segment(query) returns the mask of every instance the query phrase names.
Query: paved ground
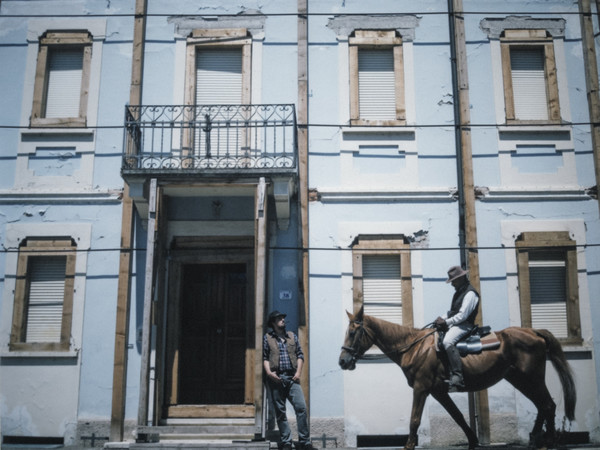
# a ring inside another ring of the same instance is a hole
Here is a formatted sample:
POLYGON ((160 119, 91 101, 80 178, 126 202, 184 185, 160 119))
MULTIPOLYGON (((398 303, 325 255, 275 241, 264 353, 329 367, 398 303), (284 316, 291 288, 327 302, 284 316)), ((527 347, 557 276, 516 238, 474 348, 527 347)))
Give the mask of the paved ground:
MULTIPOLYGON (((52 449, 75 450, 83 450, 91 448, 91 446, 72 446, 50 445, 33 445, 3 444, 1 450, 33 450, 52 449)), ((477 448, 481 450, 529 450, 527 446, 500 444, 493 444, 495 445, 481 446, 477 448)), ((571 445, 558 447, 557 450, 600 450, 600 444, 583 444, 579 445, 571 445)), ((424 450, 467 450, 467 446, 435 447, 422 447, 418 446, 417 449, 424 450)), ((361 447, 360 450, 403 450, 402 447, 361 447)), ((239 447, 232 443, 231 447, 218 446, 213 448, 220 450, 229 449, 238 449, 239 447)), ((338 450, 359 450, 355 447, 337 447, 338 450)), ((212 447, 201 446, 191 447, 178 447, 187 449, 200 448, 204 449, 212 447)), ((94 448, 102 448, 99 443, 94 448)), ((326 448, 336 448, 328 444, 326 448)))

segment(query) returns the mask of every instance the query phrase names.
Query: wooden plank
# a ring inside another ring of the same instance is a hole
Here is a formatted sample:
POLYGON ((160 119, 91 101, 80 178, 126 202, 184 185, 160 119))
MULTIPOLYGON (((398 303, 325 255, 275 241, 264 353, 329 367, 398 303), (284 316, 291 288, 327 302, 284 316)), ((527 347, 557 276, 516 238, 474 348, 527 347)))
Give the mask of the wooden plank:
POLYGON ((261 435, 264 433, 263 426, 263 401, 262 378, 263 369, 262 364, 262 350, 263 324, 266 299, 266 256, 267 234, 267 195, 265 178, 261 177, 256 189, 255 204, 255 236, 256 241, 255 248, 255 338, 255 344, 254 377, 253 384, 254 388, 255 422, 255 435, 261 435))
POLYGON ((502 72, 504 91, 505 109, 506 121, 515 120, 513 87, 512 82, 512 71, 510 61, 510 46, 506 43, 501 43, 501 56, 502 72))
POLYGON ((113 373, 110 437, 110 441, 122 441, 124 436, 124 426, 126 391, 129 323, 130 277, 132 263, 131 252, 130 252, 133 234, 133 202, 129 194, 129 188, 127 183, 124 188, 122 208, 121 235, 121 249, 119 257, 119 267, 115 335, 113 373))
POLYGON ((38 53, 35 77, 33 99, 32 116, 32 120, 41 118, 43 116, 44 102, 45 78, 46 78, 48 59, 48 46, 40 46, 38 53))
MULTIPOLYGON (((298 129, 297 137, 298 151, 300 218, 301 232, 301 247, 307 250, 309 245, 308 214, 308 87, 308 0, 298 0, 297 6, 298 12, 297 20, 298 40, 298 129)), ((309 252, 303 250, 301 274, 302 280, 300 292, 301 303, 298 305, 299 319, 298 335, 300 344, 304 350, 306 356, 309 351, 309 344, 308 340, 309 330, 309 252)), ((308 411, 310 411, 310 357, 305 357, 301 379, 301 385, 305 394, 308 411)))
POLYGON ((569 338, 581 339, 581 325, 579 309, 579 290, 577 264, 577 253, 575 249, 567 251, 566 261, 567 291, 566 307, 567 309, 567 321, 569 329, 568 334, 569 338))
POLYGON ((247 28, 232 28, 230 29, 196 29, 192 30, 192 37, 195 38, 244 38, 248 36, 247 28))
MULTIPOLYGON (((125 404, 126 398, 128 347, 130 300, 132 261, 131 254, 134 231, 134 221, 133 202, 129 194, 129 186, 125 184, 123 193, 121 229, 121 249, 119 259, 119 267, 114 355, 110 437, 110 441, 122 441, 124 437, 125 404)), ((135 0, 135 7, 136 16, 134 20, 132 66, 129 104, 138 106, 141 102, 141 83, 143 71, 147 0, 135 0)))
POLYGON ((250 418, 255 416, 255 407, 252 405, 177 405, 168 407, 168 414, 170 418, 250 418))
POLYGON ((530 289, 529 256, 528 251, 517 251, 517 264, 519 288, 519 294, 521 309, 521 327, 532 327, 531 304, 530 289))
POLYGON ((352 264, 353 270, 353 309, 352 314, 356 314, 360 309, 363 305, 364 298, 363 293, 363 252, 356 252, 353 256, 352 264))
MULTIPOLYGON (((590 0, 581 0, 579 3, 583 52, 586 83, 586 88, 592 135, 592 144, 597 192, 600 192, 600 108, 599 81, 594 30, 592 17, 590 0)), ((596 0, 596 7, 597 13, 600 6, 600 1, 596 0)))
POLYGON ((254 374, 255 372, 255 354, 257 353, 254 348, 247 348, 245 354, 245 386, 244 393, 245 391, 244 399, 245 403, 250 404, 254 404, 254 394, 255 382, 256 382, 254 374))
POLYGON ((359 120, 359 97, 358 88, 359 90, 358 81, 358 46, 349 46, 349 78, 350 100, 350 118, 353 120, 359 120))
MULTIPOLYGON (((460 126, 460 148, 456 150, 460 157, 460 169, 462 184, 459 188, 461 192, 459 199, 463 204, 459 211, 463 214, 464 224, 464 245, 469 248, 477 248, 477 235, 474 180, 473 175, 472 148, 470 129, 470 107, 466 41, 465 35, 464 12, 462 0, 452 0, 452 9, 454 13, 451 18, 453 25, 456 62, 456 73, 459 104, 457 110, 459 115, 457 119, 460 126)), ((490 443, 490 433, 489 410, 487 391, 483 390, 473 394, 469 394, 470 404, 474 403, 476 411, 470 410, 470 417, 471 425, 476 426, 479 440, 482 444, 490 443)), ((470 283, 480 292, 479 266, 478 255, 477 251, 469 251, 465 250, 461 255, 461 261, 466 260, 470 275, 470 283)), ((482 305, 480 304, 477 320, 481 323, 482 311, 482 305)))
POLYGON ((406 244, 406 250, 401 252, 400 256, 401 260, 401 281, 402 303, 402 311, 403 325, 413 327, 414 325, 413 302, 412 275, 412 270, 410 260, 410 246, 406 244))
POLYGON ((87 116, 88 102, 89 84, 91 68, 92 52, 92 45, 86 45, 83 50, 83 56, 82 75, 80 95, 79 118, 86 118, 87 116))
POLYGON ((400 121, 406 121, 405 94, 404 66, 403 55, 403 46, 399 43, 393 47, 394 58, 395 91, 396 101, 395 100, 396 107, 396 119, 400 121))
POLYGON ((560 106, 558 89, 556 65, 555 61, 554 46, 553 42, 549 42, 544 45, 545 71, 545 77, 548 95, 548 109, 549 119, 555 122, 559 122, 561 118, 560 111, 560 106))
POLYGON ((143 306, 141 356, 140 383, 138 411, 138 417, 137 421, 138 425, 147 425, 148 417, 149 385, 150 356, 151 344, 151 330, 152 306, 154 271, 154 256, 155 240, 157 197, 157 179, 153 178, 150 182, 149 194, 146 256, 144 290, 144 301, 143 306))

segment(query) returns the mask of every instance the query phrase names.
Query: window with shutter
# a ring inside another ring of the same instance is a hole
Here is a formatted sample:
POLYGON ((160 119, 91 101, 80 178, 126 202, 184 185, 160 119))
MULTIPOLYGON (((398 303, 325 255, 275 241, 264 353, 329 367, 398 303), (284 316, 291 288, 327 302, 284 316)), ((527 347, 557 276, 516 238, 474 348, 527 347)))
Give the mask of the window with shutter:
POLYGON ((517 253, 519 288, 522 326, 550 330, 557 338, 566 343, 576 344, 581 343, 581 336, 578 297, 577 264, 576 260, 575 241, 571 240, 567 232, 525 232, 520 235, 516 243, 517 253))
POLYGON ((564 256, 559 253, 554 255, 543 252, 530 252, 529 259, 529 271, 531 306, 531 319, 533 328, 542 328, 550 330, 558 338, 568 338, 566 302, 566 265, 564 256))
POLYGON ((544 53, 542 47, 531 47, 529 48, 511 48, 510 53, 511 73, 513 92, 515 120, 548 120, 548 101, 546 91, 544 64, 544 53))
POLYGON ((402 40, 395 31, 385 30, 355 30, 349 41, 350 85, 350 118, 352 124, 363 125, 377 124, 396 125, 405 124, 405 105, 403 55, 402 40))
POLYGON ((195 130, 196 154, 200 156, 233 156, 241 145, 242 136, 241 132, 242 128, 239 123, 231 121, 228 112, 232 110, 227 105, 242 105, 242 48, 213 48, 205 49, 199 48, 196 53, 196 106, 213 106, 210 111, 211 115, 210 125, 200 117, 202 125, 195 130))
POLYGON ((68 351, 70 343, 75 269, 75 247, 70 239, 53 239, 27 239, 20 249, 17 267, 17 278, 15 286, 15 298, 10 346, 10 350, 68 351))
POLYGON ((229 157, 245 157, 249 149, 248 143, 259 137, 250 135, 254 132, 247 124, 246 110, 237 106, 251 104, 250 88, 251 80, 251 55, 252 41, 246 28, 237 29, 195 29, 187 40, 186 73, 185 104, 189 106, 186 113, 190 122, 194 124, 193 129, 184 130, 182 148, 184 153, 202 157, 204 162, 214 166, 231 164, 229 157))
POLYGON ((363 255, 363 292, 364 312, 369 315, 402 325, 402 291, 400 265, 400 257, 397 255, 363 255))
POLYGON ((45 112, 44 117, 49 118, 74 117, 78 117, 80 111, 81 89, 83 66, 83 48, 54 48, 49 54, 45 108, 45 112))
POLYGON ((531 123, 542 122, 560 122, 560 114, 556 66, 554 54, 554 45, 552 39, 545 30, 539 29, 532 30, 505 30, 501 39, 501 49, 504 85, 505 110, 507 122, 531 123))
POLYGON ((368 120, 395 120, 396 107, 395 100, 395 79, 393 53, 391 48, 387 49, 359 49, 358 54, 358 75, 359 115, 361 119, 368 120))
POLYGON ((402 325, 412 326, 413 321, 412 304, 412 284, 410 270, 410 258, 409 245, 402 235, 359 235, 352 246, 353 260, 353 287, 354 311, 363 306, 366 314, 402 325))
POLYGON ((48 32, 40 39, 34 88, 34 95, 31 122, 31 126, 53 126, 80 127, 86 125, 87 108, 91 60, 92 40, 90 34, 86 32, 48 32))

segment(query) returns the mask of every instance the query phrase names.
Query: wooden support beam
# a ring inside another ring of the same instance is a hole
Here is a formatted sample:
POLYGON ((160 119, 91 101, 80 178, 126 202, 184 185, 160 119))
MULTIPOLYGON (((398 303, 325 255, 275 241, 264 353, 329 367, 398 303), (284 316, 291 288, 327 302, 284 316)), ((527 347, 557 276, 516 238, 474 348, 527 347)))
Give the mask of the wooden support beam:
MULTIPOLYGON (((309 93, 308 79, 308 0, 298 0, 298 15, 297 19, 298 33, 298 117, 297 121, 298 127, 297 137, 299 174, 299 197, 301 240, 301 247, 307 250, 309 241, 308 220, 308 125, 309 121, 308 112, 309 93)), ((309 256, 307 251, 303 251, 300 258, 301 266, 301 297, 299 307, 299 320, 298 335, 300 344, 305 352, 309 351, 309 343, 308 339, 309 329, 309 256)), ((306 403, 310 412, 310 369, 309 358, 305 358, 301 380, 301 384, 306 398, 306 403)))
POLYGON ((154 289, 154 259, 155 241, 157 198, 157 179, 153 178, 150 182, 149 195, 146 255, 145 275, 144 286, 144 296, 142 330, 141 359, 138 417, 137 425, 142 426, 147 425, 149 396, 149 381, 151 338, 153 296, 154 289))
POLYGON ((263 410, 264 404, 263 400, 262 375, 263 371, 262 356, 263 325, 265 308, 266 294, 266 277, 267 263, 266 259, 267 231, 267 191, 265 178, 261 177, 256 189, 255 200, 255 278, 255 347, 254 370, 254 393, 255 415, 255 435, 260 436, 264 435, 263 424, 263 410))
MULTIPOLYGON (((128 358, 128 345, 130 301, 132 262, 132 244, 134 233, 134 214, 133 201, 129 194, 129 186, 125 184, 123 194, 120 253, 118 283, 116 321, 114 353, 113 380, 110 434, 110 440, 116 442, 123 441, 124 435, 124 429, 127 370, 128 358)), ((135 9, 136 15, 134 21, 134 35, 130 95, 130 104, 135 105, 141 103, 141 97, 144 51, 147 0, 136 0, 135 9)))
MULTIPOLYGON (((461 259, 465 258, 471 284, 480 292, 480 285, 479 264, 477 248, 478 244, 474 185, 470 120, 470 110, 468 68, 463 5, 462 0, 451 0, 450 23, 452 35, 451 39, 454 44, 453 52, 456 60, 454 71, 455 83, 458 106, 456 112, 458 123, 457 133, 459 134, 457 141, 461 147, 457 151, 460 163, 458 169, 460 186, 459 205, 460 216, 459 227, 463 227, 464 241, 460 243, 466 247, 466 254, 461 255, 461 259)), ((478 437, 482 445, 490 442, 489 404, 487 389, 469 395, 471 426, 476 425, 478 437)), ((482 308, 481 301, 477 321, 481 322, 482 308)))
MULTIPOLYGON (((588 104, 591 125, 592 139, 592 146, 594 161, 596 188, 598 193, 600 193, 600 107, 599 84, 596 52, 590 0, 579 0, 579 4, 581 27, 582 44, 588 104)), ((600 1, 596 1, 597 14, 600 7, 600 1)), ((600 196, 599 198, 599 208, 600 206, 600 196)))

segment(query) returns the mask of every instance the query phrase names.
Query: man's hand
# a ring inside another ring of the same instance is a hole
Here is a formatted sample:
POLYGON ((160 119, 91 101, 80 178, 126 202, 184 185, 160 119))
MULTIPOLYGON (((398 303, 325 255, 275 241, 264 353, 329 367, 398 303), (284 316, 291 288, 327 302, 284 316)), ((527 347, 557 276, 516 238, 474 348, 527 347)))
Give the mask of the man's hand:
POLYGON ((269 378, 278 383, 280 383, 282 382, 281 378, 277 375, 277 373, 271 371, 267 373, 268 378, 269 378))
POLYGON ((448 327, 445 320, 443 318, 439 317, 434 321, 434 326, 437 330, 442 331, 447 331, 448 327))

